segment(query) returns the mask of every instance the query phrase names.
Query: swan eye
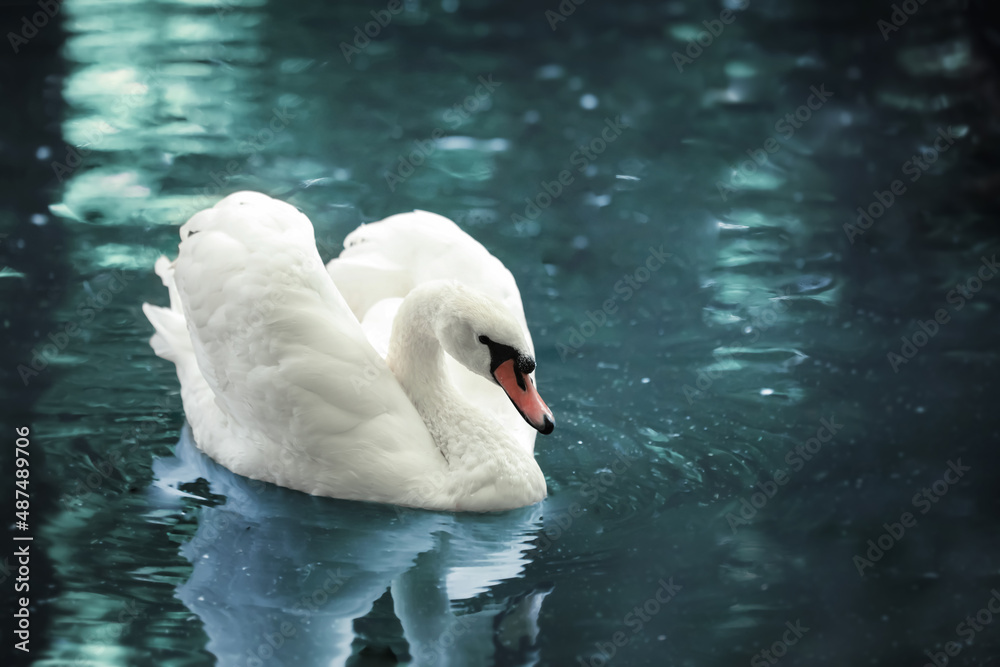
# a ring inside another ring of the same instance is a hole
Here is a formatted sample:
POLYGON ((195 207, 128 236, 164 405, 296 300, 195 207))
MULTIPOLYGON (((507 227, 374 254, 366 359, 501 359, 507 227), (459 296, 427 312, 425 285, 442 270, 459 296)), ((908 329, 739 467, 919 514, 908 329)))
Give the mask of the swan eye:
POLYGON ((489 338, 488 337, 484 335, 480 335, 478 338, 479 342, 487 345, 491 342, 489 338))

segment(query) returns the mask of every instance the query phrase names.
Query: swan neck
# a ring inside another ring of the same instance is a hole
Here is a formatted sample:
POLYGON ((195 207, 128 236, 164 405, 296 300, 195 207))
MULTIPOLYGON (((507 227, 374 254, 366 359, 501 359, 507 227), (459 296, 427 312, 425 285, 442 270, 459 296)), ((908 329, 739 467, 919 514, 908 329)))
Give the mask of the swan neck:
POLYGON ((387 356, 388 364, 412 400, 416 397, 431 397, 450 386, 445 379, 444 351, 436 334, 434 325, 438 319, 442 306, 440 301, 424 298, 412 291, 400 306, 393 324, 387 356))
POLYGON ((393 325, 387 357, 387 362, 428 428, 445 457, 451 462, 456 454, 463 454, 475 445, 484 428, 488 432, 493 446, 516 445, 509 434, 491 417, 464 398, 451 382, 446 364, 446 353, 438 336, 439 326, 451 310, 450 301, 451 291, 445 283, 437 286, 426 285, 413 290, 401 304, 393 325), (477 423, 480 433, 469 432, 469 423, 477 423))
POLYGON ((445 352, 438 334, 453 311, 452 290, 447 284, 425 284, 411 291, 401 304, 394 321, 386 361, 417 411, 446 462, 450 472, 451 493, 463 498, 461 506, 465 510, 484 511, 501 507, 517 507, 536 502, 545 497, 545 480, 530 450, 521 446, 501 423, 467 400, 450 381, 445 352))

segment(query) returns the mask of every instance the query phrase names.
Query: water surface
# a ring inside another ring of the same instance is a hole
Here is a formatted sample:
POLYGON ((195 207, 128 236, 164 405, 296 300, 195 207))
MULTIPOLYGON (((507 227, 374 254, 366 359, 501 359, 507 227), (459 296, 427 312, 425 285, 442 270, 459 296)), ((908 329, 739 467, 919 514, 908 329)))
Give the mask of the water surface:
POLYGON ((996 624, 967 635, 956 626, 987 605, 998 578, 995 376, 998 281, 974 281, 996 251, 997 72, 978 16, 958 2, 926 3, 896 31, 882 35, 891 4, 751 1, 688 63, 690 41, 736 2, 584 3, 559 21, 556 3, 410 2, 383 27, 369 23, 387 4, 308 2, 117 2, 66 0, 62 18, 60 143, 38 134, 39 161, 54 177, 48 208, 24 209, 5 246, 16 281, 47 285, 36 314, 24 313, 11 372, 39 350, 48 364, 28 380, 18 421, 33 426, 38 503, 34 526, 43 592, 34 600, 43 630, 30 657, 39 665, 368 664, 716 665, 771 664, 761 650, 789 665, 923 664, 953 641, 960 651, 950 664, 991 665, 1000 653, 996 624), (293 202, 312 219, 323 259, 336 257, 343 237, 359 224, 418 207, 451 217, 509 266, 520 286, 537 350, 539 387, 559 423, 535 448, 551 494, 541 505, 505 515, 453 516, 315 498, 242 480, 204 459, 182 437, 183 417, 174 369, 151 353, 141 302, 167 302, 151 263, 176 252, 177 226, 193 213, 242 188, 293 202), (43 349, 69 323, 79 328, 53 355, 43 349), (915 523, 881 543, 907 512, 915 523))

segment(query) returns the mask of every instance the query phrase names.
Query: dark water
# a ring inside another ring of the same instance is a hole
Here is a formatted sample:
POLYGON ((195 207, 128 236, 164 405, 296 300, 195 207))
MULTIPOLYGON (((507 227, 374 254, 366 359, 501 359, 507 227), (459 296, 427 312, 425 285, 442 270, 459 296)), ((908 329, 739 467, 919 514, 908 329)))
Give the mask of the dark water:
MULTIPOLYGON (((547 665, 923 665, 951 650, 953 665, 1000 665, 1000 623, 988 606, 1000 583, 996 488, 998 288, 991 262, 998 250, 998 21, 987 3, 913 2, 894 21, 892 4, 778 1, 729 2, 547 3, 448 0, 427 4, 289 2, 69 2, 36 37, 4 54, 2 256, 8 425, 31 428, 31 655, 7 649, 26 665, 96 665, 542 664, 547 665), (345 234, 361 223, 419 207, 452 217, 509 266, 519 283, 537 347, 539 386, 560 425, 535 448, 551 494, 540 506, 502 515, 453 516, 315 498, 242 480, 204 459, 181 437, 183 416, 173 367, 151 354, 141 302, 166 302, 151 262, 176 250, 178 224, 225 193, 256 189, 298 205, 314 221, 322 257, 335 257, 345 234)), ((14 32, 37 7, 22 4, 2 11, 14 32)), ((3 470, 13 498, 13 431, 7 431, 3 470)), ((13 598, 14 573, 4 566, 4 595, 13 598)))

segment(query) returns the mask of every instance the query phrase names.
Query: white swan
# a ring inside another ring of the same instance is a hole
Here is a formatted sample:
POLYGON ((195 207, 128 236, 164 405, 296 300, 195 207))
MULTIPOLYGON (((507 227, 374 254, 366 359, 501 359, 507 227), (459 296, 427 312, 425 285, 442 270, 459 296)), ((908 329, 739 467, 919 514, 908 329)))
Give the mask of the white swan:
POLYGON ((545 479, 533 456, 534 430, 551 433, 555 418, 533 388, 534 351, 513 277, 497 259, 445 217, 419 211, 361 227, 346 238, 344 252, 326 268, 318 255, 311 221, 294 207, 259 193, 240 192, 193 216, 180 230, 179 255, 173 263, 161 256, 155 266, 170 294, 170 308, 142 305, 156 332, 150 342, 156 354, 175 363, 185 411, 198 447, 221 465, 241 475, 317 495, 452 511, 497 511, 528 505, 546 497, 545 479))

